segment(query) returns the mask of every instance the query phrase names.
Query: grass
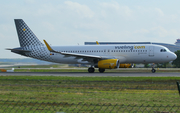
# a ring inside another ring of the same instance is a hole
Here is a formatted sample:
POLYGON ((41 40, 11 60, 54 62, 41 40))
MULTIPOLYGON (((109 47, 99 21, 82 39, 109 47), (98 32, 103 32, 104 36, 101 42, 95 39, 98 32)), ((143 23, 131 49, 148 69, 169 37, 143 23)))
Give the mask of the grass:
MULTIPOLYGON (((58 110, 60 107, 69 109, 71 113, 74 107, 74 110, 77 104, 97 104, 101 105, 105 104, 112 105, 118 104, 119 105, 139 105, 137 106, 144 105, 148 105, 152 106, 156 104, 157 105, 176 105, 180 106, 179 99, 178 91, 177 90, 176 81, 180 81, 180 77, 67 77, 45 76, 0 76, 0 105, 5 106, 0 108, 0 112, 8 106, 7 112, 13 107, 21 110, 22 112, 21 105, 27 106, 27 109, 32 108, 33 111, 40 112, 42 108, 44 113, 51 110, 53 104, 46 104, 49 103, 64 103, 63 106, 59 105, 58 110), (26 104, 31 102, 36 106, 26 104), (39 103, 46 103, 44 107, 39 103), (35 105, 36 101, 40 104, 35 105), (66 103, 67 107, 63 107, 66 103), (72 104, 76 104, 76 105, 71 105, 72 104), (5 102, 8 100, 9 102, 5 102), (39 106, 39 108, 36 107, 39 106)), ((97 107, 97 110, 101 108, 105 110, 107 108, 97 107)), ((79 109, 82 105, 78 107, 79 109)), ((113 108, 118 110, 118 108, 113 108)))

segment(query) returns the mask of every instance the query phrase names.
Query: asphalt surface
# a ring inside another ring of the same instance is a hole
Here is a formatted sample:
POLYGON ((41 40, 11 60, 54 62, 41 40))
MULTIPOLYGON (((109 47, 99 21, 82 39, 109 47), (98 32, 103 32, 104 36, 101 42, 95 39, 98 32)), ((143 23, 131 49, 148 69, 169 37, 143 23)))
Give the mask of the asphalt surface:
POLYGON ((92 76, 111 76, 128 77, 180 77, 180 72, 174 72, 158 73, 154 73, 148 72, 150 73, 132 72, 125 72, 115 73, 117 72, 111 73, 106 72, 104 73, 96 73, 80 72, 0 72, 0 76, 69 76, 73 77, 74 75, 75 77, 82 76, 80 77, 85 76, 83 77, 92 76))

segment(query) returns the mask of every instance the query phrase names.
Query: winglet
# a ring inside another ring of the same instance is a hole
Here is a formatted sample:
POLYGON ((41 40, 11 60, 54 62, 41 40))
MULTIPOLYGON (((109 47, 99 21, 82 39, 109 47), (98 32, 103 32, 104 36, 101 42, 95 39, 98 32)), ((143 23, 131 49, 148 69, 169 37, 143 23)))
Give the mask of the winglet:
POLYGON ((99 45, 98 41, 96 41, 97 45, 99 45))
POLYGON ((43 40, 46 46, 49 51, 54 52, 54 51, 50 46, 45 40, 43 40))

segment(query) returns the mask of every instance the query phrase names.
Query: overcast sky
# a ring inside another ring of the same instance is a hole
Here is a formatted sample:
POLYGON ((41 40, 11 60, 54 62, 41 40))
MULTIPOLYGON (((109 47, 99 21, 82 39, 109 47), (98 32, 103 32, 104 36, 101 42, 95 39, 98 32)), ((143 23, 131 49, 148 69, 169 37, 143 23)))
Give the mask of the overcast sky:
POLYGON ((26 58, 15 54, 8 51, 4 48, 10 48, 19 47, 19 43, 14 23, 14 19, 23 19, 26 23, 40 40, 42 42, 44 38, 50 45, 79 45, 77 44, 84 45, 84 42, 93 42, 97 41, 102 42, 122 42, 155 42, 175 44, 176 39, 180 38, 180 6, 179 8, 180 0, 117 0, 119 1, 111 0, 46 0, 0 0, 0 58, 26 58))

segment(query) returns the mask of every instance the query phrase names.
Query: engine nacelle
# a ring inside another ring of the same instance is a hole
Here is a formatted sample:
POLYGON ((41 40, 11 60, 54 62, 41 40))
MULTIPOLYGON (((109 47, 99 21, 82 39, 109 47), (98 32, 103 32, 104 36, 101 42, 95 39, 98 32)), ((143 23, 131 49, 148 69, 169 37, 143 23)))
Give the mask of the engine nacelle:
POLYGON ((117 59, 105 59, 107 60, 102 60, 98 61, 97 65, 94 66, 97 68, 108 69, 112 69, 119 68, 119 60, 117 59))
POLYGON ((129 63, 127 64, 121 64, 120 63, 119 68, 133 68, 134 65, 129 63))

